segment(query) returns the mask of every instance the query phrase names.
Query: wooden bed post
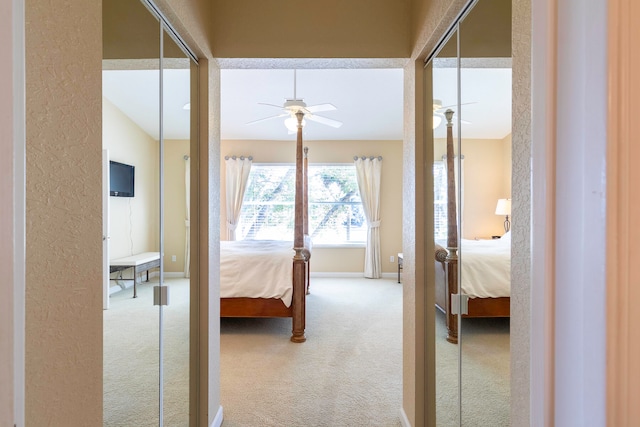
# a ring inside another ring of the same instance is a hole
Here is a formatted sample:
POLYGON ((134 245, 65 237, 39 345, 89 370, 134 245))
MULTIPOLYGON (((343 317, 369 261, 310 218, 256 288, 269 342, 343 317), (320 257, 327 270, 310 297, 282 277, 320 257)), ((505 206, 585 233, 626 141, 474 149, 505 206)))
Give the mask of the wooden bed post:
POLYGON ((449 108, 445 113, 447 121, 447 183, 448 231, 447 248, 448 254, 445 261, 446 265, 447 288, 446 293, 446 311, 447 341, 454 343, 458 343, 458 330, 457 315, 451 314, 452 299, 452 295, 458 294, 458 244, 457 221, 457 214, 456 205, 457 201, 454 162, 454 154, 452 128, 452 117, 454 112, 449 108))
POLYGON ((298 343, 306 341, 305 332, 305 326, 306 308, 305 304, 306 294, 305 286, 306 278, 306 266, 305 257, 303 253, 304 247, 304 211, 303 213, 304 195, 303 165, 302 126, 302 120, 305 113, 298 111, 296 115, 298 121, 297 134, 296 157, 296 176, 294 242, 294 248, 295 254, 293 258, 293 297, 292 301, 293 311, 293 322, 291 341, 298 343))
POLYGON ((303 152, 304 152, 303 171, 303 232, 304 237, 309 234, 308 225, 308 147, 304 147, 303 152))
MULTIPOLYGON (((303 184, 304 188, 303 195, 303 233, 305 237, 309 234, 308 213, 308 151, 308 147, 304 147, 304 156, 303 179, 303 184)), ((305 286, 307 296, 310 292, 310 252, 306 259, 306 281, 305 286)))

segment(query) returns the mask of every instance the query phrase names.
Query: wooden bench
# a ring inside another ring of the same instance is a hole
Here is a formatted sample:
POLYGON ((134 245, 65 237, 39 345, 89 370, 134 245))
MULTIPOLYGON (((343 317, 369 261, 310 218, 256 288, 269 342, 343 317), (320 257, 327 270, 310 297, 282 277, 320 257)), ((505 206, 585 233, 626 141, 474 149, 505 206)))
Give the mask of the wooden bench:
POLYGON ((138 273, 146 272, 146 281, 149 281, 149 270, 151 269, 160 267, 160 256, 159 252, 145 252, 126 257, 110 260, 110 273, 112 273, 128 269, 133 267, 133 279, 127 279, 121 278, 109 280, 133 280, 133 287, 134 291, 133 298, 137 298, 137 290, 136 285, 138 273))

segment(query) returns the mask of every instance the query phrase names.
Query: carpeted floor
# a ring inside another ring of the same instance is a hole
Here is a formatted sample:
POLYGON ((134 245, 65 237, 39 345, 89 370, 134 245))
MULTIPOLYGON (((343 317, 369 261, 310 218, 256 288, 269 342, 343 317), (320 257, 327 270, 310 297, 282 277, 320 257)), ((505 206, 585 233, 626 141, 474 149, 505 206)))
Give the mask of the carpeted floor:
POLYGON ((399 415, 402 396, 402 286, 391 280, 341 279, 314 278, 307 302, 307 343, 295 344, 290 342, 291 319, 223 319, 221 326, 221 392, 226 426, 337 426, 400 426, 399 415))
POLYGON ((437 426, 458 426, 462 416, 462 427, 505 427, 510 425, 510 364, 509 341, 509 319, 491 318, 481 319, 464 319, 460 337, 460 346, 446 342, 445 314, 436 309, 436 330, 437 334, 436 351, 436 412, 437 426), (458 361, 462 361, 462 377, 458 376, 458 361), (462 412, 457 408, 460 397, 462 402, 462 412), (461 396, 457 395, 461 383, 461 396))
MULTIPOLYGON (((152 282, 138 284, 138 298, 132 299, 133 292, 131 288, 112 294, 110 298, 110 309, 103 311, 104 366, 103 381, 104 427, 133 427, 158 426, 159 390, 159 347, 158 343, 159 307, 153 305, 153 286, 159 283, 152 282)), ((170 304, 163 308, 164 344, 164 426, 188 426, 188 358, 189 330, 188 291, 189 281, 184 279, 168 279, 164 282, 170 287, 170 304)))
MULTIPOLYGON (((402 285, 393 280, 314 278, 307 306, 307 343, 290 343, 291 319, 221 319, 221 394, 225 427, 312 426, 400 426, 399 412, 402 396, 402 285)), ((152 305, 152 283, 139 286, 139 298, 131 299, 131 289, 111 295, 111 309, 104 312, 105 366, 105 426, 158 426, 158 363, 157 338, 158 308, 152 305)), ((509 426, 509 358, 508 319, 468 319, 463 326, 463 426, 509 426)), ((171 288, 170 305, 164 308, 165 342, 165 403, 164 420, 166 426, 188 426, 188 280, 167 279, 171 288)), ((457 393, 457 347, 444 340, 444 317, 438 314, 437 369, 437 426, 458 426, 457 393)))

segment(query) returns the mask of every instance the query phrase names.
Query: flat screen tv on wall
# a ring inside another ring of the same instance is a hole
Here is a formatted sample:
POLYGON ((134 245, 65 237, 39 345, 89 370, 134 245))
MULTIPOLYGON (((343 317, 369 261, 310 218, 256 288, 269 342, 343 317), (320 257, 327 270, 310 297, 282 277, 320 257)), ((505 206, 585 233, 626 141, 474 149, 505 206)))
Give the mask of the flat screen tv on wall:
POLYGON ((117 197, 134 197, 135 168, 134 166, 112 161, 110 161, 110 195, 117 197))

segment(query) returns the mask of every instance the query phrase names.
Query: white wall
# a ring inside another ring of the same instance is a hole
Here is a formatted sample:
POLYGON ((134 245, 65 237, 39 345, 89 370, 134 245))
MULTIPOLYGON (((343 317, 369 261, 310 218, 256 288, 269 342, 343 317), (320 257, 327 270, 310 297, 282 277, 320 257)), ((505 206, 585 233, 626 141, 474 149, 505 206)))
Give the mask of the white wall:
POLYGON ((605 238, 607 199, 606 187, 608 82, 607 67, 607 0, 597 0, 590 2, 546 0, 532 3, 533 28, 532 51, 533 122, 532 127, 533 181, 532 262, 532 344, 531 353, 532 379, 532 425, 560 425, 565 426, 606 425, 606 303, 608 296, 605 291, 606 242, 605 238))

